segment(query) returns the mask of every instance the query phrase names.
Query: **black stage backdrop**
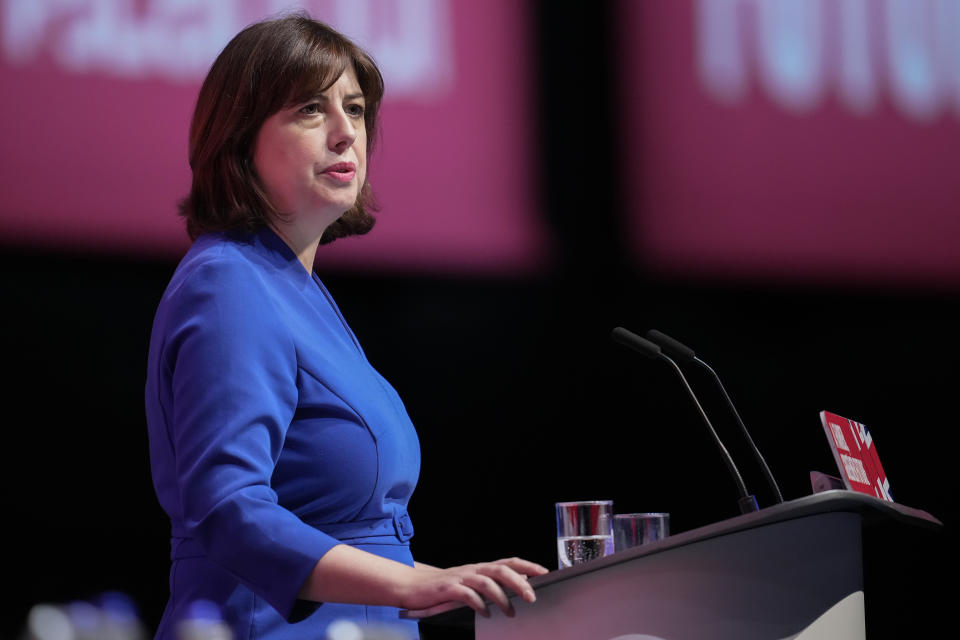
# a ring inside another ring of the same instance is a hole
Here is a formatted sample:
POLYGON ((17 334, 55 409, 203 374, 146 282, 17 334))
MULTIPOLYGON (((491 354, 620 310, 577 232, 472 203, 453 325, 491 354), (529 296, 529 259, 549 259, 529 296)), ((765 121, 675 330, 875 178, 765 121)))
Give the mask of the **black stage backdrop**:
MULTIPOLYGON (((934 630, 947 602, 941 576, 956 559, 952 439, 960 309, 958 291, 912 291, 906 288, 785 285, 655 278, 628 262, 622 239, 620 188, 613 171, 599 185, 580 182, 564 159, 572 150, 615 159, 616 118, 611 88, 616 62, 605 48, 611 17, 603 12, 587 15, 547 2, 538 13, 542 111, 535 120, 542 142, 542 193, 558 252, 549 273, 520 279, 341 273, 322 274, 373 363, 397 387, 419 431, 424 456, 420 484, 411 506, 417 532, 413 544, 418 559, 442 566, 518 554, 552 567, 556 561, 553 503, 560 500, 613 498, 617 511, 669 510, 674 533, 736 515, 736 488, 672 371, 612 344, 608 333, 619 324, 638 332, 656 327, 689 343, 719 371, 789 500, 810 493, 809 471, 837 472, 817 415, 824 409, 861 421, 871 429, 898 502, 929 511, 947 524, 943 534, 878 530, 866 540, 872 561, 866 568, 869 637, 903 637, 914 624, 934 630), (591 108, 599 110, 588 131, 575 116, 582 103, 566 99, 572 85, 592 77, 591 108)), ((8 246, 0 258, 0 298, 4 303, 2 341, 5 370, 3 420, 6 438, 3 487, 9 588, 0 637, 15 637, 31 604, 85 598, 106 590, 127 591, 139 604, 147 624, 156 625, 166 598, 168 525, 152 493, 142 401, 147 346, 153 312, 176 263, 47 253, 8 246)), ((773 498, 710 385, 693 374, 707 408, 763 507, 773 498)), ((455 637, 451 631, 430 629, 430 637, 455 637)))

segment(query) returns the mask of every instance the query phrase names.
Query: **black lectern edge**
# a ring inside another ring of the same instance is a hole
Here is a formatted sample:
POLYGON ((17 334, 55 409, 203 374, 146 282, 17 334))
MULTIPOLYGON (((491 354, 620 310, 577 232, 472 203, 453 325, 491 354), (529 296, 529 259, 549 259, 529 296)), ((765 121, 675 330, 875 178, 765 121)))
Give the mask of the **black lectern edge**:
MULTIPOLYGON (((942 522, 927 512, 845 489, 826 491, 778 504, 753 512, 673 535, 662 540, 637 547, 586 563, 531 578, 529 583, 535 589, 648 555, 736 532, 812 515, 833 512, 851 512, 860 514, 866 526, 877 522, 892 520, 929 529, 942 529, 942 522)), ((425 618, 420 621, 432 625, 469 628, 474 627, 474 611, 465 605, 425 618)))

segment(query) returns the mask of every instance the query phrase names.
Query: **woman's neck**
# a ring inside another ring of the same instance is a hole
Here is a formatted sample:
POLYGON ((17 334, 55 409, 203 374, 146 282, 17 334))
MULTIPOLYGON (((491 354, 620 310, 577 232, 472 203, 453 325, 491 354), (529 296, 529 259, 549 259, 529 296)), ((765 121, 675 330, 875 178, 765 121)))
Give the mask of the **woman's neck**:
POLYGON ((294 223, 286 223, 281 220, 272 219, 267 223, 270 227, 293 252, 306 271, 312 274, 314 261, 320 240, 320 234, 305 233, 294 223))

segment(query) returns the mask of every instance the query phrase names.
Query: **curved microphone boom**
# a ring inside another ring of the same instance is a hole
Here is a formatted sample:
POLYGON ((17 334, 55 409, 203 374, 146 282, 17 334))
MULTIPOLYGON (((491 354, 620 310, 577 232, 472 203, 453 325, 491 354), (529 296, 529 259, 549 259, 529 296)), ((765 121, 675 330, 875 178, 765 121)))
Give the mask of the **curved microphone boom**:
POLYGON ((617 327, 612 332, 611 336, 616 342, 634 350, 649 358, 665 360, 674 368, 712 437, 721 454, 728 469, 736 482, 740 496, 738 503, 740 511, 743 514, 759 510, 754 495, 748 494, 745 484, 730 455, 718 436, 705 412, 680 368, 673 359, 664 353, 660 346, 651 341, 637 335, 622 327, 617 327))
POLYGON ((695 363, 706 369, 711 375, 715 383, 718 387, 741 430, 743 435, 761 468, 766 479, 779 503, 783 503, 783 498, 779 488, 763 456, 754 442, 718 375, 713 368, 697 356, 693 350, 671 337, 655 329, 647 332, 646 337, 676 359, 682 361, 695 363))

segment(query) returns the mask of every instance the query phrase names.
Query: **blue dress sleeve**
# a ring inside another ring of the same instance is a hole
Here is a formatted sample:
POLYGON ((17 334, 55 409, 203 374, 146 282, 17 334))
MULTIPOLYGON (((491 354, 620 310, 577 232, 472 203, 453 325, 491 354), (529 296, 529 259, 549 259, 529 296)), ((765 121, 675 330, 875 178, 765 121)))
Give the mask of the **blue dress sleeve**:
POLYGON ((292 614, 299 589, 320 557, 338 543, 336 539, 302 522, 296 515, 279 505, 270 481, 298 402, 297 359, 292 338, 286 334, 269 295, 265 295, 264 276, 240 261, 219 260, 199 265, 163 303, 165 340, 161 352, 171 403, 164 408, 173 466, 171 489, 180 492, 173 500, 181 505, 184 536, 196 539, 206 555, 267 601, 285 618, 292 614))

